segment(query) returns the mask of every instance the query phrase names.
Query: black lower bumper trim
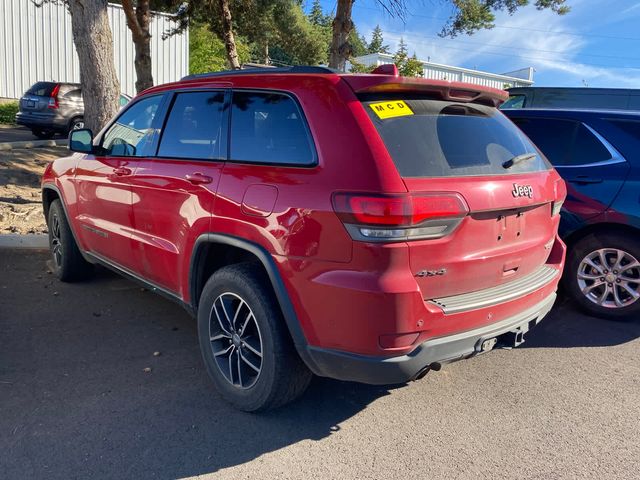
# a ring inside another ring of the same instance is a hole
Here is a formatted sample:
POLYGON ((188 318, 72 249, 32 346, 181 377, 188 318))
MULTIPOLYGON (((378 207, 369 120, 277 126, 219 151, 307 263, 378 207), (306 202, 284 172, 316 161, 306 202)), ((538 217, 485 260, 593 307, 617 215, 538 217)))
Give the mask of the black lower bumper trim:
POLYGON ((531 308, 503 321, 477 329, 427 341, 419 345, 410 354, 394 357, 384 357, 368 356, 307 346, 304 358, 310 369, 317 375, 348 381, 379 385, 404 383, 414 379, 427 367, 431 365, 437 366, 470 357, 483 352, 483 347, 516 347, 524 341, 524 334, 539 322, 551 310, 556 298, 555 291, 543 301, 531 308))

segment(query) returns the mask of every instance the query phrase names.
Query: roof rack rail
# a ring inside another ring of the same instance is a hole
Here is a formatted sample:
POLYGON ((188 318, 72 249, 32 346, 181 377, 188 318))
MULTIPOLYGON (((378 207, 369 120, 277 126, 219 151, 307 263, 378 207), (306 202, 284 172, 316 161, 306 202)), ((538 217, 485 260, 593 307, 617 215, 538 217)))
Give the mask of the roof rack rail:
POLYGON ((197 74, 194 74, 186 76, 181 79, 182 81, 203 78, 240 75, 257 74, 274 74, 278 73, 301 74, 321 74, 338 73, 334 70, 326 67, 316 66, 301 66, 269 68, 261 67, 255 67, 237 70, 230 70, 197 74))

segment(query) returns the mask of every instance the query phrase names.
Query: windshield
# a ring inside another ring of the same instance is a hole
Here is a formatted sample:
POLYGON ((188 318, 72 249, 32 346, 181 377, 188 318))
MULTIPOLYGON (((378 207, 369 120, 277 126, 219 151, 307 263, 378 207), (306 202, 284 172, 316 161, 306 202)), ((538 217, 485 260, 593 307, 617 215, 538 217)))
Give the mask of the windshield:
POLYGON ((384 101, 367 99, 363 103, 396 165, 402 177, 433 177, 513 174, 549 170, 549 164, 524 134, 495 108, 481 105, 420 98, 385 98, 384 101), (508 169, 502 165, 515 157, 529 153, 536 154, 533 158, 515 163, 508 169))

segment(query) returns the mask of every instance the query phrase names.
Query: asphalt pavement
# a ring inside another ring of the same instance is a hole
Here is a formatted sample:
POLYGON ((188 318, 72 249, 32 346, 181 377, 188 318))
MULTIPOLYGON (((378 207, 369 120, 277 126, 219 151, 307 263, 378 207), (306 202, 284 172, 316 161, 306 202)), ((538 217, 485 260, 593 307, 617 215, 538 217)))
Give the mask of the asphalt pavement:
POLYGON ((198 476, 231 479, 327 479, 484 479, 637 479, 640 475, 640 320, 614 323, 577 314, 570 303, 562 301, 520 348, 495 352, 447 366, 417 382, 393 388, 367 386, 317 378, 300 401, 271 413, 255 415, 237 412, 220 400, 208 379, 199 354, 195 322, 180 307, 102 269, 87 283, 62 284, 47 273, 46 254, 0 249, 0 479, 147 478, 171 479, 198 476))
MULTIPOLYGON (((31 130, 30 130, 25 127, 19 126, 14 127, 0 126, 0 143, 23 141, 29 141, 40 140, 39 138, 32 134, 31 130)), ((66 138, 66 136, 62 134, 57 134, 52 138, 55 140, 66 138)))

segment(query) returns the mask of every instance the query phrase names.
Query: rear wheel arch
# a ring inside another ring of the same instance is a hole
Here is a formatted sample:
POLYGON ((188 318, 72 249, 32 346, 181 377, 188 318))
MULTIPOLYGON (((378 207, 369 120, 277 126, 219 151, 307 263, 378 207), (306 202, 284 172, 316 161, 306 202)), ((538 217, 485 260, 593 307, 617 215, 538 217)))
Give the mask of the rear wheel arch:
POLYGON ((51 204, 54 200, 59 199, 62 203, 62 199, 58 190, 50 185, 45 185, 42 190, 42 200, 43 208, 45 219, 48 218, 49 213, 49 209, 51 204))
POLYGON ((229 265, 254 262, 261 265, 267 276, 277 302, 281 310, 290 334, 298 352, 306 360, 304 353, 307 342, 284 284, 271 254, 264 248, 252 242, 239 238, 223 234, 209 233, 199 236, 194 245, 191 257, 189 275, 189 288, 191 309, 196 312, 203 287, 211 275, 219 269, 229 265))
POLYGON ((605 233, 615 235, 615 234, 622 235, 637 235, 640 233, 640 229, 629 225, 616 223, 596 223, 572 232, 563 239, 568 248, 574 245, 579 241, 590 234, 605 233))

